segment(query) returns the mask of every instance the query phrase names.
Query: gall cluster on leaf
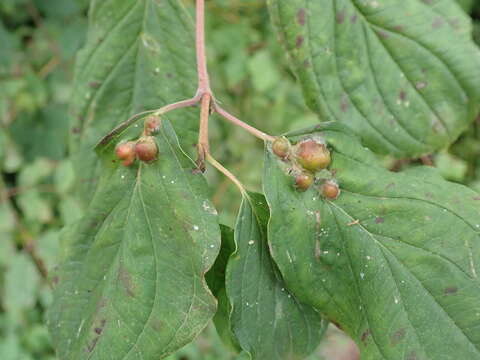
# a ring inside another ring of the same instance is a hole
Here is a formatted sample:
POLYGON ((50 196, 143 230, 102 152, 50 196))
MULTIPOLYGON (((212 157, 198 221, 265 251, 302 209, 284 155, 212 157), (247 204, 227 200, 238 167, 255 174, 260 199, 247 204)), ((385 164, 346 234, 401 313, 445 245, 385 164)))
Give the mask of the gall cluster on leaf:
POLYGON ((158 148, 154 138, 152 135, 156 134, 160 129, 160 119, 156 116, 151 116, 144 121, 144 135, 137 140, 118 144, 115 149, 116 157, 121 160, 124 166, 131 166, 135 161, 137 159, 144 162, 149 163, 157 159, 158 153, 158 148))
POLYGON ((314 173, 319 171, 328 167, 331 161, 330 153, 325 145, 312 139, 308 139, 297 144, 295 154, 297 162, 301 165, 304 169, 314 173))
POLYGON ((312 137, 304 138, 293 146, 288 139, 284 137, 278 137, 272 143, 271 149, 274 154, 291 166, 289 172, 294 178, 294 186, 299 191, 306 191, 315 184, 320 184, 317 189, 325 199, 335 200, 340 195, 340 189, 336 181, 329 179, 331 174, 324 177, 318 173, 328 168, 331 162, 331 155, 325 143, 322 139, 312 137))
POLYGON ((335 200, 340 194, 340 189, 338 185, 335 181, 331 180, 327 180, 322 184, 321 189, 322 195, 326 198, 330 200, 335 200))

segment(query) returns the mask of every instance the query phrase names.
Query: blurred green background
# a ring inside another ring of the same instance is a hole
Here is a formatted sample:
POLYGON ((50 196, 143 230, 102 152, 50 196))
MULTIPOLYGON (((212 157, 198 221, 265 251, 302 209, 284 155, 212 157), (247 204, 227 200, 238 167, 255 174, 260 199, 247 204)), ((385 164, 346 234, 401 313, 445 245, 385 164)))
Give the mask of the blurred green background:
MULTIPOLYGON (((87 24, 88 0, 0 0, 0 292, 0 360, 55 359, 44 320, 44 313, 51 300, 51 293, 44 274, 55 265, 59 249, 58 235, 61 228, 81 216, 82 210, 72 195, 73 171, 67 156, 67 141, 69 121, 68 105, 72 84, 75 54, 84 42, 87 24)), ((209 0, 207 4, 207 32, 209 63, 214 91, 225 107, 245 121, 271 134, 278 134, 313 124, 319 121, 306 107, 292 73, 287 69, 287 60, 273 32, 264 0, 209 0)), ((235 174, 252 190, 261 191, 263 144, 246 133, 218 119, 213 119, 211 127, 211 143, 213 155, 235 174)), ((433 163, 446 179, 466 184, 480 191, 480 119, 448 150, 420 160, 410 159, 396 160, 385 158, 385 165, 395 170, 422 163, 433 163)), ((236 358, 221 343, 213 328, 209 326, 196 341, 170 358, 183 360, 232 359, 236 358)), ((207 176, 214 190, 213 200, 220 212, 222 223, 232 225, 240 200, 239 194, 231 183, 213 169, 208 169, 207 176)), ((349 360, 357 358, 348 339, 333 327, 312 359, 349 360)), ((468 11, 476 0, 458 0, 468 11)), ((480 42, 480 23, 476 19, 474 37, 480 42)), ((471 11, 475 18, 480 19, 480 3, 471 11)), ((184 0, 186 6, 193 11, 193 1, 184 0)))

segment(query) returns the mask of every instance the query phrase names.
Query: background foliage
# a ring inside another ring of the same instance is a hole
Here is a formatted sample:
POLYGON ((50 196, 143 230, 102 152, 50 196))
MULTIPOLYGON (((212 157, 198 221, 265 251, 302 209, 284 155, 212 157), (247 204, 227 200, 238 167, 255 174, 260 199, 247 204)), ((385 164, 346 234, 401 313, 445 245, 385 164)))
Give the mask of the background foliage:
MULTIPOLYGON (((59 248, 58 235, 62 226, 76 220, 81 214, 81 207, 70 193, 73 182, 72 164, 66 157, 69 117, 69 104, 75 54, 84 42, 87 25, 88 0, 1 0, 0 5, 0 258, 0 360, 55 359, 44 322, 44 311, 51 301, 51 291, 42 273, 54 267, 59 248)), ((213 0, 208 2, 207 34, 210 69, 214 89, 226 107, 246 121, 269 133, 276 134, 317 123, 317 117, 306 108, 300 90, 287 66, 287 61, 272 29, 265 2, 253 0, 213 0)), ((262 171, 263 144, 242 131, 237 131, 223 121, 212 121, 212 150, 215 156, 244 182, 251 190, 259 191, 262 171)), ((432 161, 446 179, 468 185, 480 192, 480 119, 450 148, 422 161, 432 161)), ((215 190, 213 200, 221 215, 221 222, 232 226, 240 201, 239 194, 230 182, 214 171, 209 171, 206 176, 215 190)), ((178 359, 229 359, 234 357, 220 342, 213 328, 209 327, 195 343, 188 346, 172 357, 178 359)), ((338 331, 332 330, 319 351, 330 359, 338 348, 345 348, 348 344, 338 331)), ((474 38, 480 43, 480 6, 469 0, 457 1, 474 17, 474 38)), ((420 160, 408 159, 397 161, 385 156, 384 165, 395 170, 407 168, 420 160)), ((192 11, 192 1, 184 1, 192 11)))

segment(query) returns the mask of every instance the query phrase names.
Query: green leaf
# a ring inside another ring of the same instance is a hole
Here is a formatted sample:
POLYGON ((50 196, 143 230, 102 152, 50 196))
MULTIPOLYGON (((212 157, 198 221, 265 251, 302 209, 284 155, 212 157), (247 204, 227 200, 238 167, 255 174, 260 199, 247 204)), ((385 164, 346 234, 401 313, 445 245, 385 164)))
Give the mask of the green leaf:
POLYGON ((267 203, 263 195, 251 193, 244 197, 236 223, 234 236, 237 250, 230 258, 227 268, 226 279, 227 296, 232 306, 230 318, 232 328, 242 348, 249 353, 251 359, 276 359, 280 360, 289 359, 301 359, 313 352, 318 345, 325 329, 326 324, 318 313, 309 306, 302 304, 290 293, 270 256, 267 241, 267 224, 269 216, 267 203))
POLYGON ((232 351, 236 353, 242 351, 232 331, 230 321, 231 306, 226 295, 225 282, 225 273, 229 257, 235 250, 234 234, 232 229, 224 225, 220 225, 221 233, 221 247, 220 252, 212 267, 206 275, 206 280, 208 285, 218 302, 218 306, 217 311, 213 319, 217 332, 224 345, 225 345, 232 351))
POLYGON ((205 282, 204 275, 214 262, 220 247, 220 232, 216 214, 208 198, 208 187, 202 175, 192 173, 195 164, 179 147, 178 140, 170 124, 165 120, 156 140, 159 151, 159 159, 149 164, 136 162, 132 167, 121 166, 115 159, 114 150, 116 143, 140 136, 140 127, 128 124, 112 133, 97 148, 105 171, 85 216, 79 221, 67 227, 62 234, 64 261, 59 272, 52 278, 58 283, 54 296, 54 302, 49 311, 49 326, 60 359, 76 360, 85 359, 160 359, 175 351, 193 339, 215 314, 216 302, 205 282))
POLYGON ((5 275, 5 293, 2 304, 7 311, 12 313, 31 308, 34 306, 39 285, 40 278, 34 264, 32 262, 27 256, 26 254, 20 253, 19 254, 15 254, 5 275))
POLYGON ((361 146, 357 139, 341 124, 332 122, 292 135, 292 141, 311 136, 323 138, 331 149, 332 163, 330 168, 341 188, 339 199, 327 201, 319 193, 319 183, 302 194, 293 188, 293 179, 287 174, 290 164, 279 161, 267 148, 264 188, 271 210, 269 226, 269 239, 272 255, 279 267, 287 285, 300 300, 314 307, 332 321, 338 324, 355 340, 362 350, 362 359, 459 359, 472 360, 480 358, 480 234, 480 195, 465 187, 445 181, 434 169, 421 167, 412 169, 404 173, 392 173, 383 168, 372 153, 361 146))
POLYGON ((462 9, 469 13, 472 10, 475 3, 475 0, 456 0, 456 1, 460 6, 462 9))
POLYGON ((345 123, 358 134, 366 145, 376 152, 393 154, 398 157, 416 156, 437 150, 454 141, 468 126, 479 111, 480 84, 480 59, 479 50, 471 40, 470 19, 454 1, 392 0, 373 1, 357 0, 332 0, 319 2, 314 0, 269 0, 271 12, 281 38, 285 45, 292 61, 293 68, 303 88, 305 97, 310 107, 324 120, 335 120, 345 123))
MULTIPOLYGON (((195 92, 196 78, 195 74, 194 35, 193 22, 179 0, 156 1, 152 0, 108 0, 100 2, 93 0, 90 10, 90 20, 86 46, 78 55, 72 103, 71 144, 70 148, 75 155, 74 161, 78 178, 79 197, 87 204, 97 184, 99 173, 98 162, 91 150, 103 135, 132 115, 145 110, 156 109, 169 103, 191 97, 195 92)), ((193 111, 180 111, 172 114, 171 117, 184 149, 190 150, 195 142, 197 122, 193 111)))

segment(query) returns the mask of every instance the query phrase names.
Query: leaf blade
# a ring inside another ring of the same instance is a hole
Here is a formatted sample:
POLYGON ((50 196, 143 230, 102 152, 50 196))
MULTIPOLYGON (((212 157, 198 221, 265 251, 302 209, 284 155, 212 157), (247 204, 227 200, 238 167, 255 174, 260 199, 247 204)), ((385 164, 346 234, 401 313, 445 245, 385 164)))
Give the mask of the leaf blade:
POLYGON ((309 132, 297 133, 294 140, 307 136, 322 136, 332 149, 333 162, 331 166, 342 192, 337 200, 329 201, 322 199, 316 187, 302 194, 292 189, 292 181, 286 173, 288 166, 279 161, 267 150, 264 188, 271 210, 269 237, 273 255, 287 283, 300 300, 316 308, 329 319, 343 327, 356 341, 366 359, 441 358, 447 358, 459 355, 466 359, 476 359, 480 350, 480 340, 477 329, 480 325, 479 307, 480 289, 478 257, 480 253, 478 194, 462 186, 446 182, 433 170, 420 168, 404 173, 391 173, 380 166, 379 162, 348 133, 341 133, 339 124, 326 123, 309 132))
POLYGON ((238 249, 231 256, 228 263, 226 275, 226 284, 227 296, 232 306, 230 317, 231 326, 242 348, 253 359, 301 359, 313 352, 318 345, 326 325, 318 314, 311 308, 297 301, 294 296, 290 294, 269 254, 267 239, 268 208, 264 196, 259 194, 251 193, 243 199, 235 228, 235 241, 238 249))
POLYGON ((348 1, 330 1, 321 4, 313 1, 293 1, 269 0, 270 10, 280 36, 290 56, 294 70, 303 88, 305 97, 310 107, 324 120, 335 120, 343 122, 353 129, 372 150, 382 153, 390 153, 396 156, 417 156, 441 148, 455 140, 474 118, 479 109, 477 104, 480 94, 476 84, 480 78, 478 50, 471 40, 469 19, 454 2, 441 1, 425 3, 419 0, 374 2, 348 1))
MULTIPOLYGON (((132 359, 141 356, 163 358, 193 339, 214 315, 217 303, 206 284, 204 276, 217 256, 220 245, 220 232, 215 211, 208 198, 207 186, 202 176, 192 174, 193 162, 185 156, 170 125, 164 121, 160 132, 156 137, 161 159, 151 164, 140 164, 129 168, 112 163, 116 141, 105 144, 100 153, 107 168, 85 218, 63 231, 65 260, 56 279, 60 282, 55 291, 55 301, 49 312, 50 329, 61 358, 73 359, 114 357, 120 359, 132 359)), ((112 141, 140 131, 132 126, 112 141)))
MULTIPOLYGON (((79 197, 86 205, 95 188, 100 172, 97 159, 91 150, 104 134, 134 114, 147 110, 155 109, 170 103, 191 97, 195 91, 195 66, 193 22, 179 0, 161 1, 108 0, 103 2, 92 1, 89 14, 89 27, 86 45, 78 54, 71 108, 72 119, 71 123, 70 150, 74 157, 76 169, 79 197)), ((197 129, 194 112, 185 110, 170 116, 184 148, 189 149, 194 142, 197 129)))

